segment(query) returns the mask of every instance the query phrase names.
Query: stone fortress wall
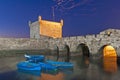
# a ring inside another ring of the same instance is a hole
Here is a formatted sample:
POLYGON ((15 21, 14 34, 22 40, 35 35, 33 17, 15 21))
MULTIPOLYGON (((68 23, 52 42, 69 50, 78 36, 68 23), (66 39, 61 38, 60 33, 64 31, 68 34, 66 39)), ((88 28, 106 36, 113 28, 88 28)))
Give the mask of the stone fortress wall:
POLYGON ((42 19, 41 16, 39 16, 38 21, 33 22, 29 21, 30 33, 30 38, 38 38, 36 39, 40 38, 40 35, 48 36, 56 38, 61 38, 62 36, 62 32, 63 20, 62 20, 59 22, 57 22, 45 20, 42 19))
POLYGON ((0 50, 30 50, 47 49, 55 49, 55 46, 58 46, 59 50, 64 50, 64 46, 67 45, 68 45, 68 48, 69 46, 71 52, 75 52, 80 43, 87 45, 85 46, 88 46, 89 50, 91 54, 96 54, 99 50, 103 46, 108 44, 112 46, 116 49, 118 56, 120 56, 120 30, 116 29, 109 29, 104 31, 103 31, 98 34, 94 35, 79 36, 69 37, 65 37, 57 39, 52 38, 48 37, 42 36, 38 39, 32 38, 0 38, 0 50))
POLYGON ((116 29, 109 29, 104 31, 103 31, 98 34, 94 35, 79 36, 69 37, 65 37, 61 39, 56 40, 55 39, 53 43, 52 40, 50 43, 52 43, 56 44, 61 47, 61 46, 66 45, 68 45, 70 49, 71 52, 75 52, 80 43, 87 45, 85 46, 88 46, 89 50, 91 54, 96 54, 99 50, 101 48, 106 45, 110 45, 114 47, 116 50, 118 55, 120 55, 120 30, 116 29))

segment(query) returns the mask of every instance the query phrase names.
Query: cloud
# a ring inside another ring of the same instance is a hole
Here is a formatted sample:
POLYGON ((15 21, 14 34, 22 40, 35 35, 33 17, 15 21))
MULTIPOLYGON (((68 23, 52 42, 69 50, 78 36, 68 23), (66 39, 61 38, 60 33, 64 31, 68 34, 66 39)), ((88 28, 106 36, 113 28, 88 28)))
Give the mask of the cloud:
POLYGON ((77 12, 77 15, 81 15, 86 16, 87 15, 91 15, 95 14, 96 8, 95 4, 95 0, 52 0, 55 4, 51 7, 54 7, 55 12, 58 12, 62 15, 70 14, 73 15, 75 14, 75 16, 77 12))
POLYGON ((53 0, 56 4, 55 3, 54 8, 59 9, 63 9, 64 10, 68 9, 72 9, 79 6, 90 4, 92 1, 93 0, 53 0))

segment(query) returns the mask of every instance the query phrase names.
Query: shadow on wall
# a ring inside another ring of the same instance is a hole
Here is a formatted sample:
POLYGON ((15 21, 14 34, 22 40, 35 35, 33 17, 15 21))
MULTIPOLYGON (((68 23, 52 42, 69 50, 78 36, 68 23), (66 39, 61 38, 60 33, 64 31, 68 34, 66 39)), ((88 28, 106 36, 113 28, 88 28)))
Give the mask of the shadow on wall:
POLYGON ((77 53, 82 55, 86 57, 89 57, 90 55, 89 49, 87 45, 83 43, 82 43, 78 45, 76 49, 76 51, 77 53))
MULTIPOLYGON (((52 57, 52 60, 58 61, 62 61, 69 62, 70 60, 70 49, 68 45, 64 45, 64 47, 62 51, 59 51, 59 47, 56 45, 55 44, 54 49, 55 50, 51 51, 52 56, 53 54, 54 60, 52 57)), ((51 59, 51 57, 47 57, 47 59, 51 59)))
POLYGON ((68 45, 64 45, 64 49, 66 58, 65 57, 65 62, 69 62, 70 60, 70 49, 68 45))
POLYGON ((56 47, 56 51, 57 57, 56 61, 58 61, 59 57, 59 49, 57 45, 56 47))
POLYGON ((47 59, 58 61, 60 55, 59 52, 59 47, 56 45, 54 45, 52 50, 50 49, 51 50, 47 53, 51 56, 46 56, 46 60, 47 59))
POLYGON ((96 57, 100 59, 103 58, 103 51, 105 47, 106 46, 108 45, 103 45, 98 51, 96 55, 96 57))

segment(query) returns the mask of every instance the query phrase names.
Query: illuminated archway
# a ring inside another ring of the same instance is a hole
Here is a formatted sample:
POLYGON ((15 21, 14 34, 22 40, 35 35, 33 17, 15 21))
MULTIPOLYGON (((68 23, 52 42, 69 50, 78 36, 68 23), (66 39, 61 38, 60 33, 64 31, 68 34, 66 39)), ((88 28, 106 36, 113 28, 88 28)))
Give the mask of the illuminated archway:
POLYGON ((116 51, 112 46, 108 45, 104 47, 103 52, 103 57, 109 57, 111 58, 114 57, 112 58, 117 57, 117 55, 116 51))
POLYGON ((103 50, 103 61, 104 71, 112 73, 117 71, 117 55, 116 51, 112 46, 108 45, 106 45, 103 50))

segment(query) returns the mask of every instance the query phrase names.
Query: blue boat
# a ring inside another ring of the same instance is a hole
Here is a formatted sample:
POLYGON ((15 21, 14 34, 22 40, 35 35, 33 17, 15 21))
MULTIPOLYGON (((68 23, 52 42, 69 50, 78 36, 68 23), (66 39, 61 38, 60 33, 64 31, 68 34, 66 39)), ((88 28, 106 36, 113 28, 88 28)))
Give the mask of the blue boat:
POLYGON ((36 76, 40 76, 41 75, 41 71, 34 71, 30 70, 32 71, 27 70, 23 70, 19 69, 17 71, 19 72, 17 73, 24 74, 22 75, 27 74, 36 76))
POLYGON ((45 58, 45 56, 43 55, 28 55, 26 54, 24 55, 27 61, 35 63, 42 62, 44 62, 45 58))
POLYGON ((24 62, 20 62, 17 64, 17 68, 20 70, 29 71, 41 71, 41 66, 40 65, 35 63, 31 63, 27 61, 22 61, 24 62))
POLYGON ((57 72, 58 71, 57 67, 50 64, 49 64, 42 62, 37 63, 40 65, 43 72, 57 72))
POLYGON ((46 63, 50 64, 58 68, 59 69, 73 69, 73 65, 74 67, 73 63, 67 62, 61 62, 57 61, 47 60, 46 63))

